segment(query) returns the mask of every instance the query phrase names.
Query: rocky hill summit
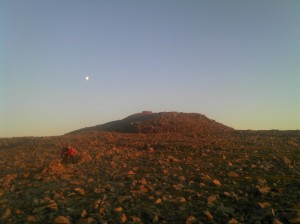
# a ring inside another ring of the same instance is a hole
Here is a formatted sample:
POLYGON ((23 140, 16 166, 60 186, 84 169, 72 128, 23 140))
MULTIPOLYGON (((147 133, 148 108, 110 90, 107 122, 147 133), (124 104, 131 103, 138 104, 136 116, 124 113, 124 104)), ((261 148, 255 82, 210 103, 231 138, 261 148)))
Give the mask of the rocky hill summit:
POLYGON ((215 133, 233 131, 234 129, 217 122, 213 120, 208 118, 204 115, 196 113, 169 112, 153 113, 150 111, 143 111, 143 112, 134 114, 123 119, 106 123, 101 125, 80 129, 70 133, 81 133, 91 131, 105 131, 127 133, 215 133))

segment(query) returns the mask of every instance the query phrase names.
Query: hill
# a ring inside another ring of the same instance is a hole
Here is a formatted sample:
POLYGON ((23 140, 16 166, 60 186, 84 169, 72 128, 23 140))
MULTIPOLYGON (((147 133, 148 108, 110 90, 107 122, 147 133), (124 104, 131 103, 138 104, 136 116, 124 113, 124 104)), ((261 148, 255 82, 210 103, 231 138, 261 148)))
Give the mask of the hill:
POLYGON ((141 113, 137 113, 120 120, 110 122, 100 125, 85 128, 73 131, 71 134, 80 133, 91 131, 105 131, 127 133, 209 133, 224 132, 233 131, 234 129, 217 122, 208 118, 204 115, 196 113, 163 112, 153 113, 148 111, 144 111, 141 113))

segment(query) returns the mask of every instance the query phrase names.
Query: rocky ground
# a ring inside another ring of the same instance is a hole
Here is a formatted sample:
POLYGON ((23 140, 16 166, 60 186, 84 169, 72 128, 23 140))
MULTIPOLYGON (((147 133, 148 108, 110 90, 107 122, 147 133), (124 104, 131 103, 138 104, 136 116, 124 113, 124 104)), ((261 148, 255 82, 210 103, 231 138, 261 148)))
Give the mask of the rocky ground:
POLYGON ((300 131, 285 132, 275 131, 237 131, 209 135, 193 134, 186 135, 178 134, 132 134, 101 132, 94 132, 80 134, 72 134, 54 137, 32 138, 16 138, 0 139, 0 223, 142 223, 258 223, 300 223, 300 131), (77 156, 73 163, 62 163, 60 156, 60 149, 69 143, 77 149, 77 156))

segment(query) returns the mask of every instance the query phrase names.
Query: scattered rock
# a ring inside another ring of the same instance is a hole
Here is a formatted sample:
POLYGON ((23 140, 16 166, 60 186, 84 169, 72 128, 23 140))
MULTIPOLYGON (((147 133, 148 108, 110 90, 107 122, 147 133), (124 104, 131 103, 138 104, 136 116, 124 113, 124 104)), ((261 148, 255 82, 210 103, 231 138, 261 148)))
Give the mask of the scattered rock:
POLYGON ((85 209, 83 210, 82 211, 80 215, 81 218, 85 218, 87 215, 88 214, 86 210, 85 209))
POLYGON ((56 202, 52 201, 51 200, 49 205, 47 205, 47 208, 52 211, 58 211, 58 206, 56 202))
POLYGON ((80 188, 75 188, 74 191, 80 195, 83 195, 81 196, 85 195, 85 190, 84 189, 79 187, 80 188))
POLYGON ((283 222, 279 221, 281 220, 275 219, 274 220, 274 224, 283 224, 283 222))
POLYGON ((134 216, 131 218, 134 223, 142 223, 142 220, 138 217, 134 216))
POLYGON ((207 201, 209 204, 214 203, 217 199, 218 201, 219 196, 218 198, 218 195, 212 195, 207 198, 207 201))
POLYGON ((176 163, 180 162, 180 160, 172 156, 170 156, 167 158, 167 162, 170 163, 175 162, 176 163))
POLYGON ((127 218, 125 214, 123 213, 120 218, 121 223, 125 223, 127 220, 127 218))
POLYGON ((185 203, 187 201, 186 198, 182 197, 180 198, 180 202, 185 203))
POLYGON ((123 210, 123 208, 121 207, 119 207, 113 210, 116 212, 122 212, 123 210))
POLYGON ((239 223, 235 218, 231 218, 228 222, 228 224, 239 224, 239 223))
POLYGON ((148 185, 148 183, 146 179, 144 178, 142 178, 141 183, 143 185, 148 185))
POLYGON ((151 147, 150 147, 148 151, 151 153, 154 153, 155 151, 155 149, 151 147))
POLYGON ((204 213, 206 217, 208 220, 212 220, 213 218, 212 213, 211 215, 210 211, 206 210, 205 212, 204 210, 204 213))
POLYGON ((271 207, 271 204, 267 202, 260 202, 262 203, 258 202, 258 204, 260 207, 264 209, 265 208, 271 207))
POLYGON ((294 142, 299 142, 299 132, 237 131, 230 134, 219 133, 215 134, 192 133, 185 136, 174 133, 154 134, 125 134, 101 132, 42 138, 0 139, 0 223, 72 223, 76 224, 117 223, 220 223, 234 224, 239 223, 299 223, 298 204, 299 200, 299 149, 288 144, 289 134, 294 136, 294 142), (79 152, 83 152, 83 159, 78 158, 75 163, 62 163, 59 153, 55 153, 67 142, 71 142, 79 152), (11 148, 2 148, 4 141, 28 141, 25 146, 15 146, 11 148), (156 150, 151 153, 151 148, 142 148, 147 143, 156 150))
POLYGON ((269 193, 271 189, 269 186, 258 186, 257 184, 256 188, 260 193, 264 195, 269 193))
POLYGON ((235 178, 239 177, 239 174, 235 172, 231 171, 229 173, 228 171, 228 175, 227 173, 228 177, 235 178))
POLYGON ((8 219, 11 215, 11 209, 9 208, 7 208, 4 213, 1 217, 1 220, 4 221, 8 219))
POLYGON ((221 186, 222 185, 219 180, 215 179, 214 178, 213 183, 217 186, 221 186))
POLYGON ((292 162, 286 157, 284 155, 283 160, 283 161, 287 166, 291 166, 292 162))
POLYGON ((162 200, 159 198, 158 198, 155 203, 158 204, 162 203, 162 200))
POLYGON ((24 213, 22 210, 18 209, 16 209, 15 212, 16 215, 20 215, 24 213))
POLYGON ((54 220, 54 224, 71 224, 70 220, 66 217, 64 216, 57 216, 54 220))
POLYGON ((159 218, 157 213, 154 213, 154 216, 152 220, 152 223, 158 223, 159 222, 159 218))
POLYGON ((102 207, 100 208, 98 213, 102 216, 105 216, 107 213, 105 208, 102 207))
POLYGON ((195 217, 192 215, 187 218, 185 223, 188 224, 192 224, 197 223, 197 221, 196 217, 195 217))

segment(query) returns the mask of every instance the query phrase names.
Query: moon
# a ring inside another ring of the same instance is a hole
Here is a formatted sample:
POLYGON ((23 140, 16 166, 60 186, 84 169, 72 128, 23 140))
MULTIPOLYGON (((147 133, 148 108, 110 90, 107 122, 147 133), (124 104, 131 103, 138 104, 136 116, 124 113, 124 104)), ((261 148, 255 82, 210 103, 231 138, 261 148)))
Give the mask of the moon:
POLYGON ((87 76, 84 78, 88 81, 90 78, 91 77, 87 76))

